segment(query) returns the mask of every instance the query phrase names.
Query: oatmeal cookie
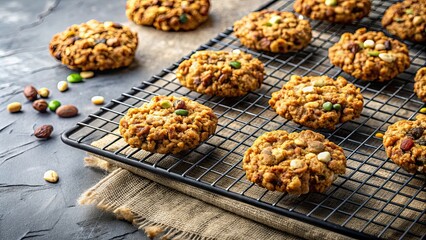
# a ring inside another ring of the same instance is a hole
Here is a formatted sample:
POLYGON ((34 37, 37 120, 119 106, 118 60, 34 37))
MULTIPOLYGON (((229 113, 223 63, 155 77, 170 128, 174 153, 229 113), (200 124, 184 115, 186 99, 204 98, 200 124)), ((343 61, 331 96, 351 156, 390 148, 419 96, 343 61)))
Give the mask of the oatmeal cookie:
POLYGON ((71 69, 80 69, 84 71, 89 70, 108 70, 128 66, 132 63, 138 43, 137 33, 133 32, 129 28, 118 23, 110 22, 101 22, 93 20, 77 25, 72 25, 66 30, 53 36, 49 46, 50 54, 65 65, 71 69))
POLYGON ((234 23, 234 33, 240 40, 242 44, 249 48, 265 51, 285 53, 298 51, 306 47, 310 43, 312 36, 312 31, 308 20, 299 19, 292 12, 282 12, 270 10, 263 10, 263 11, 251 13, 240 20, 234 23))
POLYGON ((289 133, 282 130, 267 132, 260 136, 244 154, 243 163, 243 168, 249 181, 253 182, 269 190, 287 192, 293 195, 298 195, 305 194, 309 192, 324 192, 333 182, 337 177, 338 174, 344 174, 346 169, 346 160, 343 149, 328 140, 322 135, 309 130, 298 132, 289 133))
POLYGON ((325 128, 333 130, 337 124, 343 123, 359 117, 363 107, 363 97, 360 92, 360 89, 342 77, 338 77, 336 81, 329 77, 325 76, 310 76, 304 77, 293 75, 290 80, 284 85, 280 91, 272 93, 272 97, 269 101, 269 105, 281 116, 287 119, 292 120, 297 123, 314 129, 321 128, 325 128))
POLYGON ((297 0, 294 4, 294 10, 299 13, 312 19, 319 20, 323 20, 331 22, 340 23, 350 23, 354 21, 359 20, 368 15, 371 9, 371 0, 327 0, 323 1, 313 0, 297 0))
POLYGON ((426 128, 426 120, 419 118, 421 119, 415 121, 403 120, 397 122, 389 126, 383 137, 383 143, 388 157, 395 163, 404 169, 408 172, 413 173, 419 172, 420 173, 426 173, 426 136, 425 132, 426 128))
POLYGON ((329 58, 332 64, 341 68, 347 73, 359 79, 370 81, 374 81, 382 82, 390 80, 406 69, 410 66, 409 52, 407 46, 399 41, 388 37, 381 32, 368 31, 364 28, 356 30, 355 34, 349 33, 344 33, 338 42, 329 49, 329 58))
POLYGON ((184 31, 193 30, 208 19, 208 14, 210 6, 209 0, 169 0, 165 1, 153 0, 127 0, 126 9, 126 14, 129 19, 137 24, 142 25, 154 26, 157 29, 164 31, 184 31))
POLYGON ((395 35, 404 40, 408 40, 416 42, 426 42, 426 6, 425 1, 411 0, 405 0, 405 1, 396 3, 388 8, 385 13, 382 19, 382 24, 384 28, 392 34, 395 35))
POLYGON ((218 121, 214 113, 210 108, 184 97, 164 96, 154 96, 149 103, 146 103, 138 108, 133 108, 129 109, 126 115, 120 120, 119 129, 121 135, 128 144, 132 147, 139 148, 151 152, 165 154, 170 153, 174 154, 195 148, 202 142, 208 139, 210 135, 214 134, 218 121))
POLYGON ((424 67, 420 69, 417 71, 414 81, 415 79, 414 87, 414 91, 420 99, 424 102, 426 102, 426 67, 424 67))
POLYGON ((182 62, 179 66, 176 75, 182 85, 190 89, 204 94, 228 97, 242 96, 261 87, 264 77, 264 67, 261 61, 249 54, 241 52, 240 50, 235 50, 231 52, 221 51, 211 51, 199 51, 193 54, 189 59, 182 62))

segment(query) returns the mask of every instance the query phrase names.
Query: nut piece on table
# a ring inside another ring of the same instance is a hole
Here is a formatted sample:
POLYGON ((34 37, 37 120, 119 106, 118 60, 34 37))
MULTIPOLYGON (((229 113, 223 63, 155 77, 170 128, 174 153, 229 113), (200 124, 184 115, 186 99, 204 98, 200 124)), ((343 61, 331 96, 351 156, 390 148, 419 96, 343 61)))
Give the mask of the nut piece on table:
POLYGON ((52 170, 49 170, 44 173, 44 177, 43 177, 47 182, 54 183, 58 182, 59 177, 57 173, 56 172, 52 170))
POLYGON ((60 81, 59 83, 58 81, 57 88, 60 92, 64 92, 64 91, 68 90, 68 83, 65 81, 60 81))
POLYGON ((51 125, 43 125, 34 130, 34 136, 38 138, 46 139, 50 137, 53 131, 53 126, 51 125))
POLYGON ((84 72, 80 72, 80 76, 84 79, 88 79, 94 77, 94 72, 90 71, 82 71, 84 72))
POLYGON ((24 88, 24 94, 26 98, 30 101, 33 101, 37 99, 38 95, 37 89, 33 86, 31 85, 29 85, 24 88))
POLYGON ((11 113, 15 113, 20 111, 22 107, 22 104, 18 102, 13 102, 7 105, 7 110, 11 113))
POLYGON ((65 118, 69 118, 74 117, 78 115, 78 109, 73 105, 63 105, 56 109, 56 114, 60 117, 65 118))
POLYGON ((40 97, 44 98, 48 98, 50 94, 50 92, 48 88, 43 87, 43 88, 38 89, 38 93, 40 96, 40 97))
POLYGON ((32 105, 34 109, 40 112, 46 112, 47 108, 48 108, 48 104, 45 100, 41 99, 34 101, 32 105))
POLYGON ((96 105, 102 105, 104 102, 104 97, 100 96, 95 96, 91 98, 92 103, 96 105))

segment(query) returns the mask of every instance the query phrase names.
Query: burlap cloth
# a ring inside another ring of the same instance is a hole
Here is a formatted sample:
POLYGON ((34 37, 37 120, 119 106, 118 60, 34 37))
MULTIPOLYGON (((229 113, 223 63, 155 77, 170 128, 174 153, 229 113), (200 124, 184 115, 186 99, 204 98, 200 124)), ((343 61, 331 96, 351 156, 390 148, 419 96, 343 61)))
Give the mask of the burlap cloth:
MULTIPOLYGON (((143 170, 94 154, 89 153, 84 162, 88 166, 100 168, 111 173, 94 186, 83 193, 79 200, 80 204, 94 204, 102 210, 113 213, 120 219, 125 219, 140 229, 144 229, 148 237, 162 239, 298 239, 302 238, 309 239, 351 239, 345 236, 295 220, 234 200, 143 170)), ((94 147, 104 148, 118 137, 112 135, 108 135, 103 138, 92 143, 94 147)), ((119 140, 107 148, 108 151, 114 151, 126 145, 123 140, 119 140)), ((134 149, 128 148, 122 154, 130 153, 134 149)), ((135 154, 135 159, 144 155, 135 154)))

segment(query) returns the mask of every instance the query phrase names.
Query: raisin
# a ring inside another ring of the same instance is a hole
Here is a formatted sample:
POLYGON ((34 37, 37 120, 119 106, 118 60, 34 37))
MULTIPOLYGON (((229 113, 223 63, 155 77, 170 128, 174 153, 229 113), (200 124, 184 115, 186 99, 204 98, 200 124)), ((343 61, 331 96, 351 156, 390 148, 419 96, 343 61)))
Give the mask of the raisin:
POLYGON ((391 50, 392 48, 391 42, 388 40, 387 41, 386 40, 384 44, 385 46, 386 51, 387 50, 391 50))
POLYGON ((406 139, 403 139, 400 146, 401 150, 405 151, 409 151, 414 145, 414 143, 413 139, 409 138, 404 138, 406 139))
POLYGON ((353 43, 352 42, 349 46, 350 51, 355 54, 360 50, 360 48, 359 44, 353 43))
POLYGON ((422 127, 416 127, 412 129, 408 132, 408 135, 412 136, 414 140, 415 139, 420 139, 418 138, 422 137, 424 130, 424 128, 422 127))

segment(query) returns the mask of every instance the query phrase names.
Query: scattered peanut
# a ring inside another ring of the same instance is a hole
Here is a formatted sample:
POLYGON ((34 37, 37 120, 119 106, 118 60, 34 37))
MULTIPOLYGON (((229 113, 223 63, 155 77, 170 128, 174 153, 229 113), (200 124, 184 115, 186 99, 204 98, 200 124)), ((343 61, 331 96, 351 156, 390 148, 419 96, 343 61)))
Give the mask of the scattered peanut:
POLYGON ((94 77, 94 72, 90 71, 82 71, 84 72, 80 72, 80 76, 84 79, 86 79, 94 77))
POLYGON ((44 98, 48 98, 50 94, 50 93, 49 89, 45 88, 45 87, 38 89, 38 93, 40 96, 40 97, 44 98))
POLYGON ((44 173, 44 177, 43 177, 45 181, 52 183, 56 183, 57 182, 59 178, 58 174, 54 171, 53 170, 49 170, 44 173))
POLYGON ((7 110, 11 113, 15 113, 20 111, 22 107, 22 104, 18 102, 13 102, 7 105, 7 110))
POLYGON ((383 44, 379 43, 375 45, 375 50, 381 51, 379 50, 385 50, 386 48, 387 47, 383 44))
POLYGON ((386 62, 391 63, 395 60, 395 58, 392 54, 388 53, 381 53, 377 56, 379 56, 379 58, 386 62))
POLYGON ((64 92, 64 91, 68 90, 68 83, 65 81, 60 81, 59 83, 58 81, 57 87, 60 92, 64 92))
POLYGON ((34 101, 32 105, 35 110, 41 112, 46 112, 46 111, 48 107, 48 103, 43 99, 39 99, 39 100, 34 101))
POLYGON ((104 97, 100 96, 95 96, 91 98, 92 103, 96 105, 102 105, 104 102, 104 97))
POLYGON ((374 135, 378 138, 383 138, 384 134, 379 132, 374 135))

